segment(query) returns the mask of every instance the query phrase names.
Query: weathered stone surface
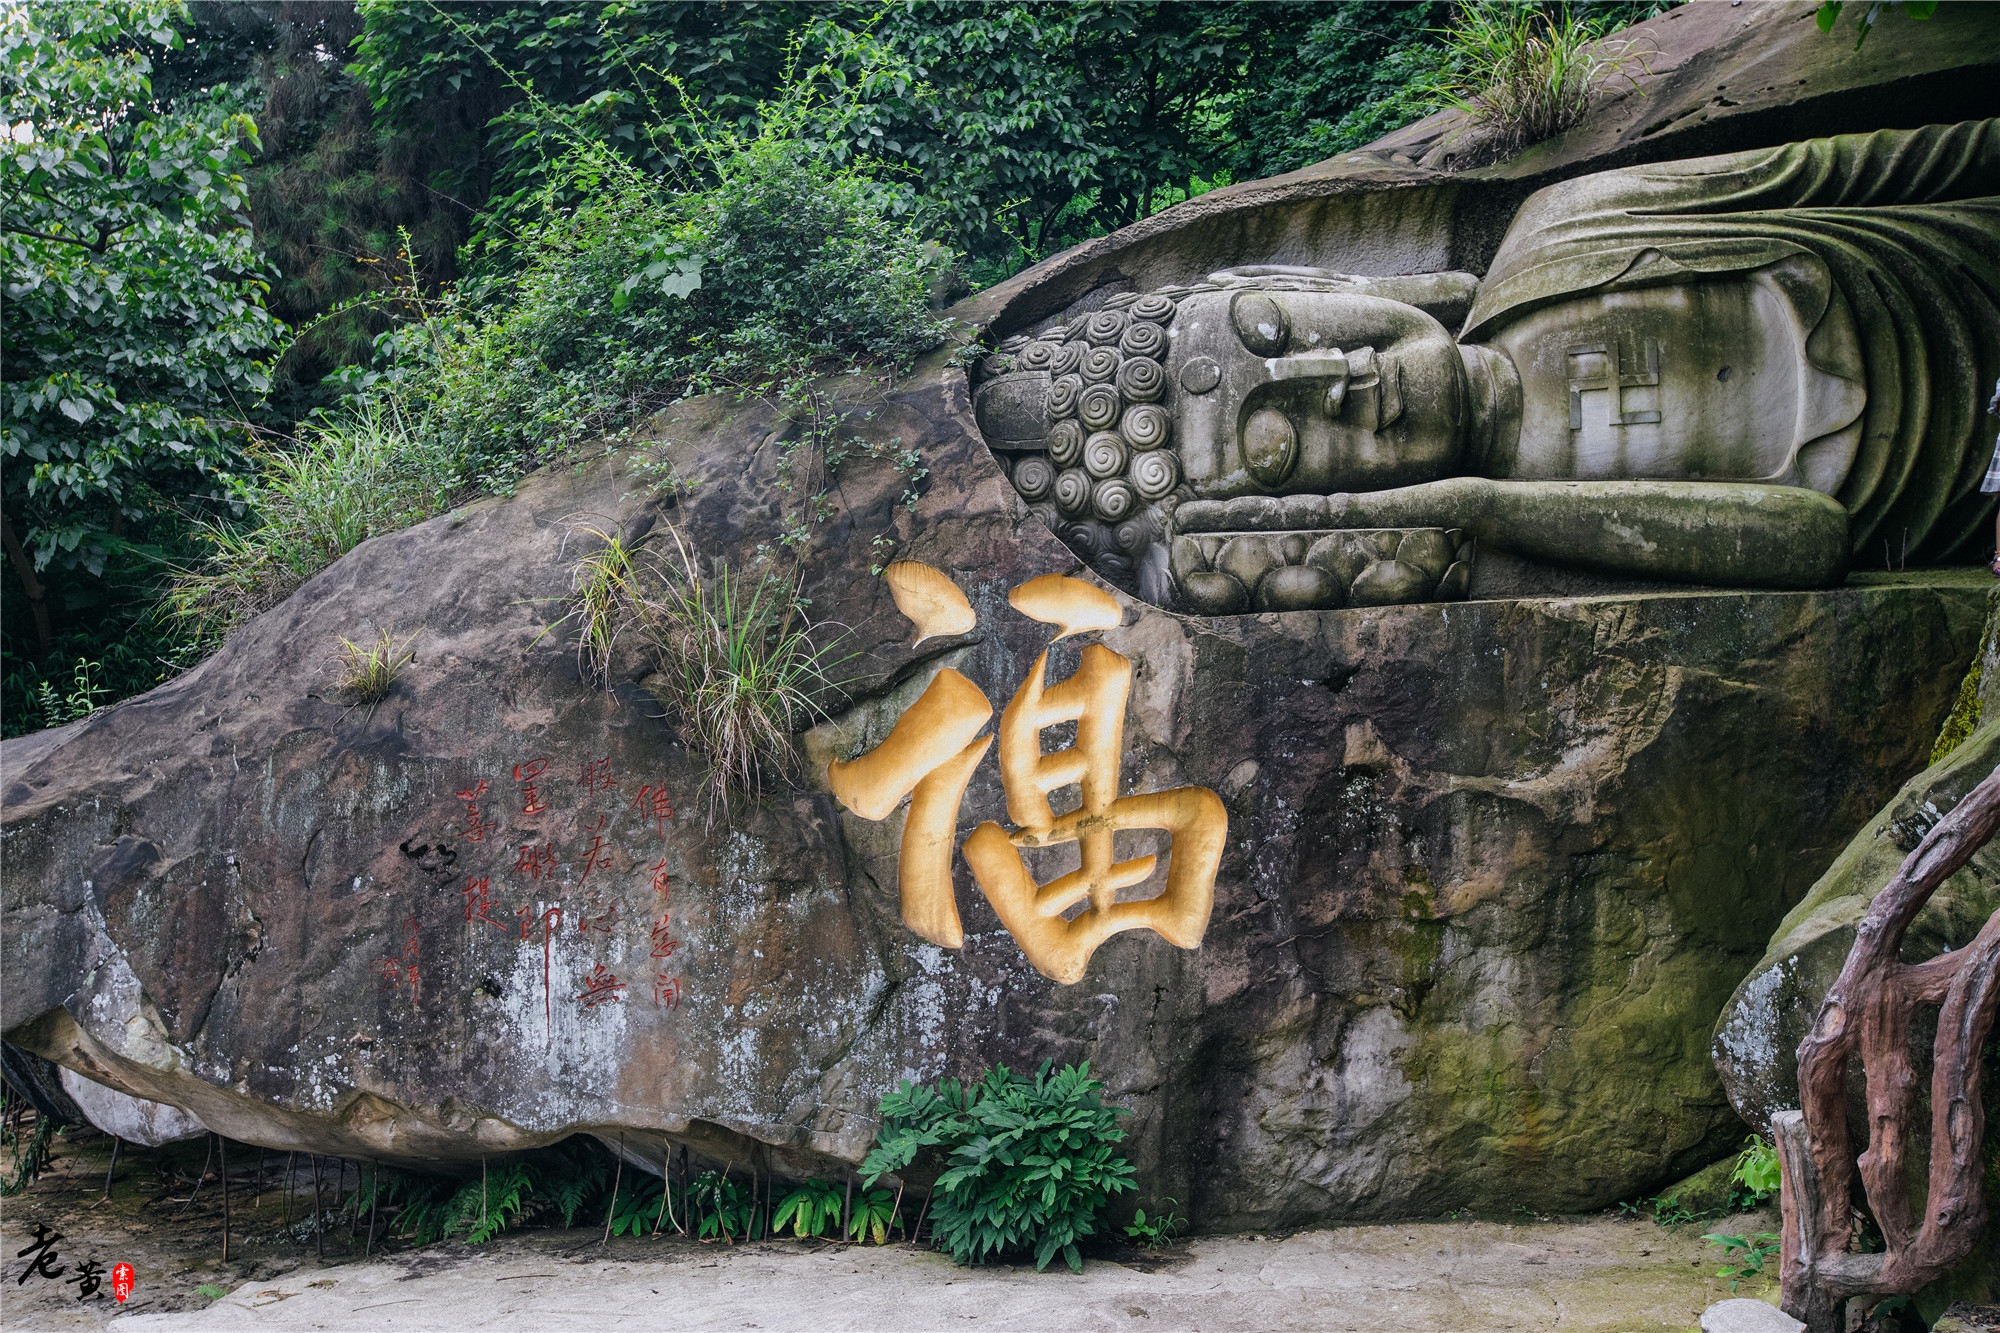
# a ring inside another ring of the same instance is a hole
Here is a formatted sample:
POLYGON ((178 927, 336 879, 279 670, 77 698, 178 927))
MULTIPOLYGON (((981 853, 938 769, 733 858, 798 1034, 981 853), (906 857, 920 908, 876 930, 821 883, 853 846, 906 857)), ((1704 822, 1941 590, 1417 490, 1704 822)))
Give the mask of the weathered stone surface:
POLYGON ((1807 1326, 1766 1302, 1746 1298, 1733 1298, 1715 1303, 1703 1312, 1700 1322, 1701 1333, 1802 1333, 1807 1326))
MULTIPOLYGON (((1777 929, 1764 956, 1741 982, 1716 1025, 1714 1057, 1734 1105, 1746 1121, 1768 1134, 1772 1113, 1799 1106, 1796 1052, 1853 945, 1856 925, 1917 843, 1970 790, 2000 766, 2000 718, 1979 727, 1949 756, 1911 779, 1861 831, 1777 929)), ((1989 845, 1941 886, 1912 923, 1904 953, 1915 962, 1967 944, 2000 905, 2000 846, 1989 845)), ((1920 1029, 1913 1034, 1921 1077, 1928 1081, 1930 1034, 1920 1029)), ((1857 1095, 1852 1116, 1858 1131, 1864 1126, 1857 1059, 1853 1078, 1857 1095)))
MULTIPOLYGON (((1082 984, 1061 988, 1032 971, 958 868, 967 946, 956 955, 919 942, 896 920, 896 817, 868 824, 811 790, 776 792, 707 827, 694 794, 700 769, 620 665, 611 694, 587 687, 549 624, 568 576, 562 544, 576 514, 612 515, 628 534, 670 520, 705 554, 744 559, 773 525, 769 414, 703 399, 658 426, 696 490, 672 509, 653 508, 607 458, 538 474, 518 494, 364 544, 179 681, 67 729, 9 744, 5 770, 5 1037, 128 1093, 185 1106, 217 1132, 256 1143, 407 1161, 464 1161, 589 1130, 654 1163, 669 1140, 784 1173, 864 1153, 876 1100, 900 1078, 1087 1057, 1134 1113, 1130 1148, 1152 1190, 1184 1199, 1211 1226, 1434 1212, 1448 1206, 1592 1207, 1686 1173, 1741 1138, 1704 1049, 1713 1016, 1784 910, 1921 756, 1978 641, 1982 586, 1958 574, 1916 574, 1820 593, 1673 594, 1295 613, 1203 622, 1128 602, 1127 624, 1100 637, 1139 664, 1126 728, 1129 789, 1203 784, 1228 802, 1232 827, 1207 940, 1198 953, 1132 934, 1101 947, 1082 984), (407 676, 373 712, 334 703, 324 658, 339 638, 386 625, 421 635, 407 676), (653 965, 654 867, 665 861, 673 955, 653 965), (518 848, 551 843, 558 877, 532 879, 518 848), (535 815, 513 767, 548 757, 535 815), (631 806, 646 786, 667 789, 674 815, 631 806), (627 989, 587 1005, 599 964, 627 989), (682 984, 677 1008, 654 997, 659 972, 682 984)), ((936 669, 952 664, 1002 704, 1044 646, 1046 630, 1005 606, 1010 587, 1076 562, 1024 507, 972 428, 963 375, 934 363, 859 425, 924 452, 931 488, 910 513, 887 466, 852 464, 841 513, 805 553, 814 608, 867 649, 853 709, 808 739, 821 759, 874 742, 936 669), (865 538, 885 526, 964 587, 981 620, 972 634, 911 649, 865 538)), ((959 833, 1004 807, 991 765, 974 776, 959 833)), ((1072 640, 1051 652, 1057 675, 1077 662, 1072 640)))

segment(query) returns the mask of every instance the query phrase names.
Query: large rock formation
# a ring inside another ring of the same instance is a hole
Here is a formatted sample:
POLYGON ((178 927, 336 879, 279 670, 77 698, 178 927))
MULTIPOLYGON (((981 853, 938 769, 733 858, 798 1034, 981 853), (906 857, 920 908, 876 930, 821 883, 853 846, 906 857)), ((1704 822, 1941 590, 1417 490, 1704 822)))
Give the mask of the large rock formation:
MULTIPOLYGON (((1124 769, 1132 789, 1208 786, 1229 802, 1231 827, 1207 940, 1197 953, 1129 934, 1101 947, 1081 984, 1061 987, 1034 973, 958 869, 967 945, 955 954, 921 942, 896 919, 896 817, 870 824, 809 790, 779 792, 706 825, 692 757, 621 666, 611 693, 586 685, 560 636, 544 636, 568 581, 574 515, 610 515, 629 533, 669 521, 704 554, 744 559, 769 526, 775 456, 768 413, 705 400, 657 424, 694 493, 663 510, 607 457, 537 475, 520 492, 361 546, 194 671, 142 698, 7 749, 6 994, 7 1040, 134 1095, 183 1106, 232 1138, 402 1161, 466 1160, 588 1129, 655 1160, 668 1137, 791 1172, 864 1153, 876 1100, 900 1078, 1087 1057, 1134 1112, 1132 1150, 1152 1190, 1190 1200, 1212 1225, 1508 1206, 1593 1207, 1698 1165, 1740 1136, 1704 1050, 1709 1022, 1782 913, 1922 754, 1977 643, 1982 589, 1961 575, 1908 575, 1821 593, 1660 594, 1190 620, 1135 603, 1103 641, 1137 662, 1124 769), (417 634, 418 661, 372 711, 336 701, 325 655, 374 625, 417 634)), ((822 758, 872 744, 935 670, 951 664, 1002 703, 1046 644, 1047 629, 1004 605, 1024 578, 1077 566, 1022 504, 971 427, 963 375, 935 362, 861 425, 923 452, 933 474, 914 513, 896 507, 900 476, 864 462, 845 479, 846 512, 805 553, 815 610, 868 650, 851 710, 810 739, 822 758), (953 574, 981 616, 973 633, 905 649, 909 628, 868 568, 866 533, 895 524, 907 554, 953 574)), ((958 832, 1004 806, 990 767, 973 777, 958 832)))
MULTIPOLYGON (((653 1164, 669 1143, 786 1174, 857 1162, 873 1136, 876 1101, 900 1079, 1087 1058, 1132 1114, 1130 1147, 1148 1194, 1177 1196, 1212 1227, 1480 1209, 1598 1207, 1702 1166, 1742 1135, 1705 1048, 1715 1015, 1787 910, 1924 756, 1979 639, 1984 575, 1918 571, 1799 593, 1570 585, 1533 568, 1487 586, 1591 595, 1194 618, 1121 596, 1122 624, 1091 636, 1135 663, 1119 791, 1206 787, 1228 806, 1228 832, 1205 941, 1191 952, 1139 931, 1105 942, 1075 986, 1031 969, 954 857, 963 949, 926 944, 898 919, 899 813, 875 823, 842 811, 815 779, 705 817, 703 770, 621 657, 604 691, 582 678, 557 620, 588 521, 748 567, 777 532, 782 424, 767 407, 704 399, 651 423, 691 494, 656 499, 608 453, 544 471, 501 498, 360 546, 183 678, 85 721, 5 747, 3 1026, 6 1041, 127 1094, 184 1108, 217 1132, 256 1143, 415 1163, 463 1162, 588 1131, 653 1164), (415 636, 417 659, 378 706, 346 706, 326 660, 341 641, 384 629, 415 636)), ((892 466, 855 455, 840 473, 839 511, 799 554, 816 619, 847 628, 855 676, 838 716, 803 739, 816 771, 873 745, 946 667, 1003 705, 1049 643, 1050 628, 1008 607, 1010 590, 1051 572, 1091 577, 1024 502, 975 426, 967 374, 940 352, 896 384, 849 383, 856 430, 920 455, 929 477, 913 509, 892 466), (919 644, 870 567, 874 535, 951 576, 978 615, 971 631, 919 644)), ((1544 159, 1544 174, 1457 177, 1366 154, 1347 165, 1214 195, 1052 261, 958 308, 969 325, 1002 338, 1234 264, 1303 263, 1373 275, 1484 268, 1500 236, 1488 213, 1586 162, 1544 159)), ((1945 12, 1929 26, 1884 24, 1867 59, 1903 52, 1912 78, 1955 72, 1967 59, 1909 30, 1977 37, 1991 19, 1945 12)), ((991 763, 975 771, 957 816, 958 838, 1007 805, 991 763)), ((1775 120, 1748 115, 1703 151, 1780 142, 1775 120)), ((1077 669, 1076 640, 1051 649, 1052 676, 1077 669)), ((1667 156, 1635 139, 1607 162, 1667 156)))
MULTIPOLYGON (((1978 675, 1959 710, 1986 719, 1939 761, 1910 779, 1855 837, 1776 929, 1762 958, 1742 980, 1719 1018, 1714 1037, 1715 1060, 1733 1105, 1749 1124, 1768 1134, 1773 1112, 1799 1107, 1796 1052, 1854 944, 1856 925, 1916 845, 1968 792, 2000 766, 2000 649, 1989 629, 1978 675)), ((1914 962, 1966 946, 2000 905, 2000 846, 1989 844, 1938 889, 1912 924, 1903 952, 1914 962)), ((1920 1030, 1912 1038, 1913 1058, 1928 1088, 1932 1034, 1920 1030)), ((1852 1114, 1858 1143, 1866 1138, 1866 1114, 1857 1059, 1852 1114)))

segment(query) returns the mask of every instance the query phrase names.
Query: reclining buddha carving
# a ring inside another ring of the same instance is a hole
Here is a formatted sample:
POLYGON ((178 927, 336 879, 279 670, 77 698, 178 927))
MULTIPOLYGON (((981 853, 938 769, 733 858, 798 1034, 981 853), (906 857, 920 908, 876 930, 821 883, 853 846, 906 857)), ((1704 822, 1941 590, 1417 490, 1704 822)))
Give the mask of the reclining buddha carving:
POLYGON ((1723 586, 1826 587, 1887 540, 1896 559, 1972 558, 1992 519, 1992 498, 1979 490, 1991 454, 1977 412, 2000 367, 2000 120, 1811 141, 1775 149, 1597 173, 1538 191, 1516 216, 1483 280, 1455 272, 1371 279, 1300 267, 1237 267, 1185 286, 1104 296, 1097 308, 1004 341, 974 369, 976 419, 1025 501, 1101 575, 1150 601, 1208 615, 1465 597, 1481 550, 1597 576, 1723 586))

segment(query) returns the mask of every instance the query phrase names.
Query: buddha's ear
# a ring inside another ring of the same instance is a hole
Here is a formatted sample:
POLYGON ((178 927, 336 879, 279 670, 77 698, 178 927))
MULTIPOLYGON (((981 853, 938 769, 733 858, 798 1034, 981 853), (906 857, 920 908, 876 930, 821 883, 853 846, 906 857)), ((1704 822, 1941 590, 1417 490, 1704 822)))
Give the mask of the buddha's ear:
POLYGON ((1050 429, 1048 404, 1051 377, 1047 370, 1002 373, 984 381, 974 392, 974 415, 978 426, 990 447, 1004 449, 1038 449, 1043 447, 1050 429))

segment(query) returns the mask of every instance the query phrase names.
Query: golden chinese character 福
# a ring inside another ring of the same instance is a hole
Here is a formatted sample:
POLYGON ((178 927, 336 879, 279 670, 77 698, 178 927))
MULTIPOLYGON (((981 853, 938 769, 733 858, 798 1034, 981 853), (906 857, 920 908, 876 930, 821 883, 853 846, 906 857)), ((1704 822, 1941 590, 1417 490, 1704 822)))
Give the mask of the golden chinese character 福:
MULTIPOLYGON (((1181 948, 1198 948, 1211 913, 1215 879, 1227 833, 1227 813, 1214 792, 1195 786, 1123 797, 1117 795, 1131 660, 1100 644, 1089 644, 1074 675, 1047 685, 1045 651, 1002 713, 998 733, 1001 773, 1013 834, 991 820, 978 825, 963 849, 982 892, 1036 969, 1062 983, 1078 981, 1099 944, 1121 930, 1149 928, 1181 948), (1150 855, 1117 862, 1113 839, 1123 829, 1165 829, 1172 839, 1166 889, 1156 897, 1120 903, 1117 892, 1150 879, 1158 860, 1150 855), (1018 849, 1079 843, 1082 866, 1046 885, 1036 884, 1018 849), (1041 730, 1071 720, 1078 724, 1074 745, 1044 754, 1041 730), (1072 784, 1081 790, 1080 805, 1058 816, 1049 794, 1072 784)), ((844 806, 865 819, 885 819, 906 796, 912 798, 898 859, 902 916, 913 932, 948 948, 964 941, 951 883, 952 842, 962 793, 995 737, 980 735, 993 710, 976 684, 950 668, 938 674, 875 750, 829 767, 829 784, 844 806)), ((1022 613, 1060 628, 1056 638, 1119 625, 1121 610, 1112 596, 1080 580, 1048 574, 1015 588, 1008 602, 1022 613)), ((938 599, 964 596, 937 570, 890 578, 900 607, 908 587, 922 587, 925 618, 935 617, 938 599)), ((952 618, 969 629, 972 611, 967 603, 952 618)))

